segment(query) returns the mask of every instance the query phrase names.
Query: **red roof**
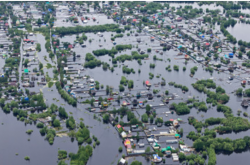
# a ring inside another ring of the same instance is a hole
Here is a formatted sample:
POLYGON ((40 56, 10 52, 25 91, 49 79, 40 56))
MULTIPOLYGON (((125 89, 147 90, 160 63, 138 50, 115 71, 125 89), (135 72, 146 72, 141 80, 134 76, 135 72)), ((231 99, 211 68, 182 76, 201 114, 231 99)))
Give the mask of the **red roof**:
POLYGON ((149 84, 149 81, 146 81, 145 83, 146 85, 149 84))
POLYGON ((207 43, 206 42, 206 46, 209 46, 211 44, 207 43))
POLYGON ((30 39, 24 39, 24 41, 30 41, 30 39))
POLYGON ((118 124, 117 127, 118 129, 121 128, 121 125, 118 124))
POLYGON ((68 45, 68 48, 73 48, 73 46, 72 45, 68 45))
POLYGON ((133 18, 133 22, 136 22, 138 20, 134 19, 133 18))

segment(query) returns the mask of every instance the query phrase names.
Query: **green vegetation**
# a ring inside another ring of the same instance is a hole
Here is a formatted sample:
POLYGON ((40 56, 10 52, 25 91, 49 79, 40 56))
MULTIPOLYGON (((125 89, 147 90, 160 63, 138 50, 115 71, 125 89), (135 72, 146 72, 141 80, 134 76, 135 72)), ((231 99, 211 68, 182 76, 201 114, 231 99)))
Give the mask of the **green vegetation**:
POLYGON ((41 47, 40 43, 37 43, 36 47, 36 51, 40 52, 41 51, 41 47))
MULTIPOLYGON (((119 30, 119 25, 115 24, 106 24, 104 25, 100 25, 88 26, 84 26, 68 27, 56 27, 55 32, 55 34, 62 35, 66 35, 82 33, 93 33, 109 31, 113 32, 117 30, 118 28, 119 30)), ((37 29, 33 29, 36 31, 37 31, 41 28, 37 29)))
POLYGON ((96 67, 101 65, 101 61, 96 59, 91 53, 87 53, 85 59, 84 67, 87 68, 91 68, 92 69, 96 67))
POLYGON ((56 87, 62 98, 67 101, 70 105, 76 106, 77 104, 77 100, 73 98, 64 90, 62 88, 60 84, 61 83, 57 81, 56 83, 56 87))
POLYGON ((50 88, 54 85, 54 82, 49 82, 48 85, 49 89, 50 88))
POLYGON ((188 107, 186 103, 178 103, 180 104, 173 103, 172 105, 174 110, 175 110, 178 115, 190 114, 188 113, 190 113, 190 109, 188 107))
POLYGON ((183 92, 184 91, 187 92, 189 90, 188 87, 184 86, 180 85, 182 84, 177 84, 174 82, 170 82, 168 83, 170 86, 174 86, 176 88, 181 88, 183 92))
POLYGON ((121 145, 118 150, 120 152, 124 151, 123 150, 123 147, 121 145))
POLYGON ((28 134, 30 134, 34 131, 30 129, 25 132, 28 134))
POLYGON ((93 150, 93 148, 89 145, 85 146, 80 146, 78 150, 77 154, 71 153, 69 153, 69 156, 71 160, 70 163, 70 165, 78 165, 83 164, 81 165, 87 164, 87 162, 90 156, 92 156, 93 150))
POLYGON ((37 128, 43 128, 44 126, 44 124, 43 123, 39 123, 35 126, 37 126, 37 128))
POLYGON ((198 67, 196 66, 192 67, 190 70, 192 75, 194 75, 197 70, 198 70, 198 67))
POLYGON ((58 158, 59 160, 64 159, 68 158, 67 157, 67 151, 63 150, 58 150, 58 158))
POLYGON ((74 118, 71 116, 70 115, 69 119, 66 120, 66 127, 67 127, 71 130, 75 129, 76 125, 74 118))

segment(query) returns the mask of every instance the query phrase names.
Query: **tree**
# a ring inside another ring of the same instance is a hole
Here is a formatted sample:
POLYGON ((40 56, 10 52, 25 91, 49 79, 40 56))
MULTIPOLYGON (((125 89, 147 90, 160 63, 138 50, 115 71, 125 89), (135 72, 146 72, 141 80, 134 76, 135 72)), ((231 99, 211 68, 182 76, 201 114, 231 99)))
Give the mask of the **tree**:
POLYGON ((133 161, 130 165, 142 165, 142 163, 136 160, 137 161, 133 161))
POLYGON ((148 115, 147 114, 143 114, 141 118, 142 122, 148 123, 146 122, 148 122, 148 115))
POLYGON ((147 104, 146 107, 146 114, 149 115, 150 113, 151 108, 149 104, 147 104))
POLYGON ((67 165, 67 163, 64 163, 66 162, 61 160, 58 164, 59 165, 67 165))
POLYGON ((66 159, 67 157, 67 151, 63 150, 58 150, 58 157, 59 161, 61 159, 66 159))
POLYGON ((239 56, 237 57, 242 58, 242 54, 243 55, 241 51, 239 52, 239 56))
POLYGON ((0 101, 0 106, 3 107, 4 107, 5 103, 5 99, 3 98, 1 98, 0 101))
POLYGON ((68 118, 68 115, 64 108, 60 107, 59 108, 59 117, 67 119, 65 118, 68 118))
POLYGON ((57 119, 56 118, 53 122, 53 126, 56 127, 60 127, 60 121, 57 119))
POLYGON ((110 94, 109 93, 109 86, 107 84, 106 89, 106 95, 110 94))
POLYGON ((184 153, 180 152, 178 156, 179 156, 180 163, 181 162, 183 161, 186 160, 186 157, 184 153))
POLYGON ((67 127, 72 130, 76 127, 74 118, 72 117, 74 116, 70 116, 69 119, 66 120, 66 127, 67 127))
POLYGON ((43 68, 43 64, 41 63, 39 63, 39 70, 41 70, 43 68))
POLYGON ((151 151, 150 147, 147 147, 145 151, 145 153, 149 153, 151 151))
POLYGON ((104 123, 108 123, 109 121, 109 115, 108 114, 104 114, 103 117, 103 121, 104 123))
POLYGON ((37 22, 38 25, 40 26, 42 23, 41 19, 39 18, 37 22))
POLYGON ((123 150, 123 147, 121 145, 118 150, 120 152, 124 151, 123 150))
POLYGON ((243 95, 242 94, 243 90, 242 88, 238 88, 236 91, 236 95, 239 96, 243 95))

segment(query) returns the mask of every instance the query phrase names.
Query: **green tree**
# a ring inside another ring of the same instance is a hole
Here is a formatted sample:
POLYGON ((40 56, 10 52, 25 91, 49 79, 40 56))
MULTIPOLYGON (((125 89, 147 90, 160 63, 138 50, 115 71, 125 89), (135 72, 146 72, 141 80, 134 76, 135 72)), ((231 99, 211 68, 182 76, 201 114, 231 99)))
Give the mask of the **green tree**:
POLYGON ((141 118, 142 122, 148 123, 146 122, 148 122, 148 115, 147 114, 143 114, 141 118))
POLYGON ((53 126, 56 127, 60 127, 60 121, 57 119, 56 118, 53 122, 53 126))
POLYGON ((151 108, 149 104, 147 104, 146 107, 146 114, 149 115, 150 113, 151 108))
POLYGON ((103 121, 104 123, 108 123, 109 121, 109 115, 108 114, 104 114, 103 117, 103 121))

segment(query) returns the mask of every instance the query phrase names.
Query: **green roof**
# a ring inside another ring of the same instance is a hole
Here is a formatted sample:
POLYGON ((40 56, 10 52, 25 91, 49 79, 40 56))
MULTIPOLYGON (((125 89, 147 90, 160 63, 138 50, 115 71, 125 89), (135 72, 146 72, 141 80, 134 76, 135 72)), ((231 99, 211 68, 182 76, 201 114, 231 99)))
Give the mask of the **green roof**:
POLYGON ((29 72, 28 69, 24 69, 24 73, 28 73, 29 72))

